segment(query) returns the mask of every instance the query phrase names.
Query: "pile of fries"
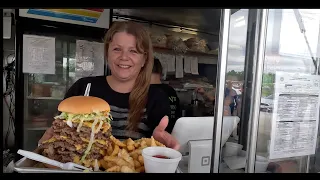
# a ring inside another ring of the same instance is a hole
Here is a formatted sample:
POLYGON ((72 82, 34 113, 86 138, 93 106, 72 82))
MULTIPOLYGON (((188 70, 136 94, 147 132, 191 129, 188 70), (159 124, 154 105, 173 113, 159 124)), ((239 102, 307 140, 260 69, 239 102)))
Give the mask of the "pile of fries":
POLYGON ((128 173, 143 172, 145 171, 144 166, 144 161, 142 155, 142 149, 147 147, 158 146, 165 147, 164 145, 154 139, 153 137, 149 138, 143 138, 134 141, 130 138, 122 142, 114 137, 112 135, 110 138, 112 143, 109 147, 107 151, 107 156, 106 156, 98 162, 101 168, 102 167, 108 172, 119 172, 128 173))

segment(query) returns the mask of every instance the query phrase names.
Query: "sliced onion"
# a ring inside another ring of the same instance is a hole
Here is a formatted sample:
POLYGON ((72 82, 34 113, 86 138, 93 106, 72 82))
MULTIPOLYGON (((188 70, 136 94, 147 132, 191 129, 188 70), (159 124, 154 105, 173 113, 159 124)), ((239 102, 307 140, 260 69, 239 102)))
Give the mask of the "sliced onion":
POLYGON ((87 148, 83 156, 82 155, 81 162, 82 162, 90 151, 92 146, 94 142, 95 129, 94 129, 98 121, 98 119, 95 119, 95 120, 92 125, 91 130, 91 134, 89 143, 87 148))
POLYGON ((101 119, 98 127, 95 131, 95 134, 99 132, 103 124, 103 121, 101 119))
POLYGON ((95 171, 99 171, 99 167, 97 159, 95 159, 94 170, 95 171))
POLYGON ((82 117, 80 120, 80 122, 77 128, 77 132, 80 132, 80 128, 82 127, 84 120, 82 117))
POLYGON ((72 128, 73 126, 72 127, 72 122, 71 118, 68 118, 67 123, 68 126, 72 128))

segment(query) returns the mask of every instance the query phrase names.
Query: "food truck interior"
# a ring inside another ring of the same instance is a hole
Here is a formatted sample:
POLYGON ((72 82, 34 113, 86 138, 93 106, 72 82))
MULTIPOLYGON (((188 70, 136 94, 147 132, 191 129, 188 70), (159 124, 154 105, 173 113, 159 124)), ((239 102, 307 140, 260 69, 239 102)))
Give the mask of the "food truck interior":
MULTIPOLYGON (((311 126, 312 132, 306 129, 306 125, 286 125, 281 128, 275 125, 276 113, 295 114, 290 109, 286 111, 280 108, 279 93, 276 87, 280 87, 278 77, 282 75, 284 79, 300 73, 319 83, 320 25, 320 10, 271 9, 267 10, 255 9, 194 9, 153 8, 149 9, 110 9, 110 24, 115 21, 131 20, 141 23, 149 30, 154 48, 154 56, 159 59, 163 67, 162 82, 168 84, 174 88, 179 96, 182 116, 178 123, 180 127, 207 131, 200 133, 193 132, 194 136, 188 136, 188 131, 176 128, 173 133, 184 142, 183 159, 179 165, 178 172, 205 172, 234 173, 254 172, 259 173, 320 172, 319 131, 319 102, 314 102, 314 110, 310 107, 315 119, 311 126), (297 134, 303 135, 313 145, 298 152, 299 144, 306 144, 297 134), (221 113, 225 105, 230 107, 230 114, 221 113), (287 134, 286 138, 278 138, 277 133, 287 134), (214 97, 217 101, 209 101, 208 94, 214 97), (209 147, 210 151, 204 151, 204 147, 209 147), (203 89, 205 93, 201 93, 198 88, 203 89), (281 71, 288 74, 276 74, 281 71), (290 128, 300 132, 289 131, 290 128), (280 148, 279 141, 284 144, 280 148), (207 154, 200 157, 201 152, 207 154)), ((80 26, 63 23, 53 23, 47 20, 36 20, 24 17, 18 17, 17 24, 13 23, 14 35, 8 41, 16 38, 16 83, 25 88, 16 89, 15 127, 15 141, 21 149, 31 150, 35 148, 38 140, 51 122, 57 106, 66 90, 77 78, 75 71, 76 59, 76 39, 101 42, 106 29, 87 27, 86 32, 76 31, 80 26), (24 34, 55 36, 56 42, 56 75, 23 73, 21 64, 23 47, 22 38, 24 34), (22 27, 29 23, 38 24, 34 26, 22 27)), ((320 97, 314 82, 314 91, 305 93, 316 97, 320 97)), ((104 74, 110 74, 108 68, 105 64, 104 74)), ((299 106, 304 99, 295 99, 299 106)), ((309 114, 304 114, 300 119, 305 120, 309 114)))

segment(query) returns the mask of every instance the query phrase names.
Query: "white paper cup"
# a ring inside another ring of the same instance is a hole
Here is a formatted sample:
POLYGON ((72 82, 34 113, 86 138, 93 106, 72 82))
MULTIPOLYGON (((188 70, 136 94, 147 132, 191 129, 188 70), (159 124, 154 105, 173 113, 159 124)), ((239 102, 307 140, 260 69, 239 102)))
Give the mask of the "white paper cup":
POLYGON ((226 142, 224 152, 224 157, 237 156, 242 149, 243 147, 244 146, 236 143, 228 142, 226 142))
POLYGON ((143 148, 142 154, 144 161, 145 172, 148 173, 175 173, 179 163, 182 157, 182 155, 180 152, 170 148, 162 147, 149 147, 144 149, 143 148), (168 157, 169 159, 158 158, 152 156, 156 156, 158 155, 168 157))
POLYGON ((262 156, 260 156, 256 155, 255 169, 255 173, 259 173, 266 172, 268 165, 269 164, 268 159, 262 156))

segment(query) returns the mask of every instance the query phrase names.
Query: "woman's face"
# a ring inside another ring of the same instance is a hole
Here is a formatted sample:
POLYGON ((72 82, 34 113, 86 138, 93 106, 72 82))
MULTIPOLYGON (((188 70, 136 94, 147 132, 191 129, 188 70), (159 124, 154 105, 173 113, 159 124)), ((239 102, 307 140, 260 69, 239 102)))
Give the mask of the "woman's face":
POLYGON ((136 40, 135 36, 132 35, 125 32, 119 32, 115 34, 114 35, 109 45, 108 52, 108 64, 110 69, 113 76, 119 80, 124 81, 135 79, 138 75, 142 67, 144 66, 145 62, 145 55, 138 52, 136 45, 136 40))

